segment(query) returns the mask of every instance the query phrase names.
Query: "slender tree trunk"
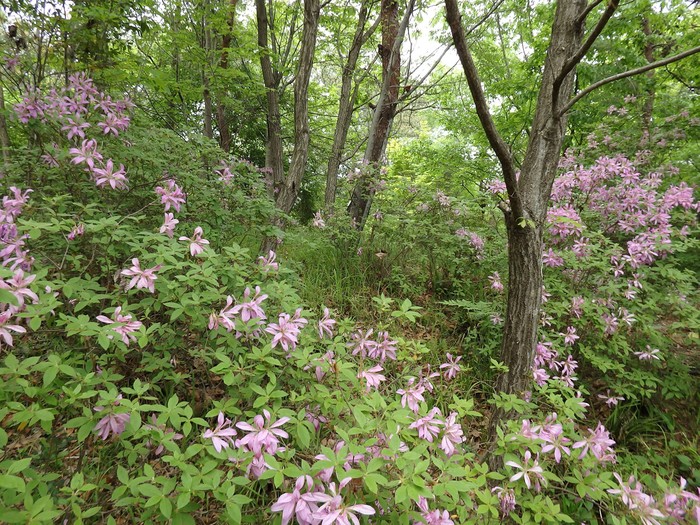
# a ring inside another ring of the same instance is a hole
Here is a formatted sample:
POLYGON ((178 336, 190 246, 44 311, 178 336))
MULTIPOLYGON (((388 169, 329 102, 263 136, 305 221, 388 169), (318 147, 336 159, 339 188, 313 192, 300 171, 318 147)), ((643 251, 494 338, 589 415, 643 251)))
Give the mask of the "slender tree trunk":
POLYGON ((10 142, 5 115, 4 88, 1 84, 0 87, 0 147, 2 151, 3 162, 6 169, 10 160, 10 142))
POLYGON ((362 5, 358 17, 358 22, 354 36, 342 74, 341 81, 341 90, 339 100, 339 109, 327 171, 325 197, 325 207, 330 210, 335 203, 338 172, 350 125, 357 92, 352 90, 352 84, 358 58, 363 45, 376 29, 376 23, 365 33, 365 27, 370 9, 369 2, 365 1, 362 5))
MULTIPOLYGON (((379 100, 374 113, 364 159, 369 166, 377 170, 384 154, 388 138, 396 111, 399 91, 401 58, 400 53, 401 45, 415 4, 415 0, 409 0, 404 16, 400 24, 398 17, 398 2, 394 0, 382 0, 380 16, 382 27, 382 43, 380 47, 383 81, 379 100)), ((348 212, 358 229, 362 229, 370 210, 373 193, 371 177, 362 177, 358 182, 353 190, 348 208, 348 212)))
POLYGON ((294 136, 294 147, 288 174, 276 200, 277 207, 286 213, 290 212, 298 196, 303 175, 307 165, 309 141, 308 90, 313 62, 320 12, 320 0, 304 0, 304 19, 298 68, 294 84, 294 97, 295 101, 294 114, 295 131, 294 136))
MULTIPOLYGON (((230 125, 222 93, 218 93, 216 104, 216 120, 219 133, 219 139, 220 147, 229 154, 231 149, 232 139, 230 125)), ((221 48, 221 55, 219 65, 220 69, 224 70, 228 69, 228 65, 229 49, 232 42, 233 28, 235 21, 235 15, 237 4, 237 0, 229 0, 229 16, 227 22, 227 31, 222 35, 221 48)))
POLYGON ((266 90, 266 117, 267 125, 266 148, 266 168, 268 172, 268 190, 271 197, 276 198, 280 191, 284 182, 281 118, 280 113, 278 89, 279 89, 280 76, 273 70, 268 43, 268 18, 265 0, 256 0, 256 8, 258 43, 260 50, 260 60, 264 83, 266 90))
POLYGON ((210 73, 209 69, 210 63, 210 55, 212 48, 212 36, 209 17, 210 13, 209 5, 209 1, 207 0, 203 4, 202 27, 202 45, 205 55, 205 62, 202 68, 203 100, 204 104, 204 127, 203 131, 205 136, 210 139, 213 139, 213 110, 210 86, 210 73))
MULTIPOLYGON (((655 90, 653 85, 654 71, 650 70, 646 74, 650 84, 647 90, 642 116, 642 134, 640 146, 644 147, 648 146, 650 139, 651 126, 655 97, 655 90)), ((646 39, 644 47, 644 56, 648 63, 654 62, 653 51, 652 32, 649 19, 645 17, 642 21, 642 29, 646 39)))

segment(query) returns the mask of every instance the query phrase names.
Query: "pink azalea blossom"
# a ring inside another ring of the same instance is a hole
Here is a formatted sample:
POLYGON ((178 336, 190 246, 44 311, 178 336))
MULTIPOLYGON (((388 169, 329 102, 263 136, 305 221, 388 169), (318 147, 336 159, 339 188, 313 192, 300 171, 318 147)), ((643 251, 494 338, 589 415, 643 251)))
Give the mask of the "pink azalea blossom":
POLYGON ((498 272, 495 272, 488 277, 491 284, 490 288, 496 291, 496 292, 501 293, 504 291, 504 286, 501 280, 500 276, 498 272))
POLYGON ((660 360, 659 353, 661 352, 657 349, 651 349, 650 345, 646 345, 646 351, 638 352, 633 353, 638 357, 640 361, 656 359, 656 360, 660 360))
POLYGON ((8 324, 12 318, 14 314, 11 310, 7 310, 0 313, 0 336, 8 346, 13 346, 13 338, 10 332, 21 333, 26 333, 26 329, 24 327, 14 324, 8 324))
POLYGON ((437 416, 440 416, 440 410, 435 406, 427 415, 417 420, 408 427, 411 429, 416 429, 420 438, 425 440, 431 443, 438 436, 442 422, 437 416))
POLYGON ((369 392, 373 388, 378 389, 381 382, 386 380, 386 377, 379 373, 384 370, 379 364, 366 370, 359 372, 357 376, 360 379, 366 379, 366 391, 369 392))
POLYGON ((93 167, 93 173, 95 177, 95 183, 99 188, 108 184, 112 189, 127 189, 127 185, 128 181, 126 177, 126 173, 123 164, 120 164, 120 168, 116 171, 114 171, 114 164, 112 159, 108 159, 102 168, 93 167))
MULTIPOLYGON (((115 309, 113 316, 111 319, 103 315, 97 316, 97 320, 108 324, 112 324, 116 325, 112 327, 113 331, 120 335, 123 342, 129 347, 130 341, 136 341, 136 336, 132 334, 140 329, 144 325, 139 321, 132 321, 132 316, 128 314, 123 315, 121 312, 122 308, 121 305, 115 309)), ((114 336, 108 335, 107 337, 111 339, 114 336)))
MULTIPOLYGON (((115 413, 110 410, 96 425, 94 429, 102 440, 107 440, 110 434, 121 435, 125 430, 126 425, 130 422, 130 413, 115 413)), ((97 412, 102 412, 106 409, 101 406, 96 406, 92 409, 97 412)), ((120 405, 121 393, 114 402, 114 405, 120 405)))
POLYGON ((219 412, 217 421, 217 425, 213 430, 209 429, 204 432, 203 437, 211 440, 216 452, 220 452, 225 449, 234 444, 233 438, 237 435, 237 431, 232 426, 232 421, 226 418, 223 412, 219 412))
POLYGON ((262 268, 263 272, 275 271, 279 271, 279 265, 276 261, 276 255, 274 251, 270 250, 267 257, 262 256, 258 257, 258 261, 262 268))
POLYGON ((164 204, 164 210, 167 211, 172 207, 179 212, 182 204, 186 203, 185 194, 173 179, 168 179, 164 187, 159 185, 155 190, 157 194, 161 196, 161 203, 164 204))
MULTIPOLYGON (((430 510, 427 499, 420 495, 417 504, 421 512, 421 519, 420 523, 426 525, 454 525, 454 522, 450 518, 449 512, 446 510, 430 510)), ((417 521, 414 525, 418 525, 417 521)))
POLYGON ((588 429, 589 435, 582 440, 575 443, 572 447, 574 449, 582 449, 578 459, 585 457, 589 449, 595 457, 601 462, 615 462, 615 454, 612 446, 616 442, 610 438, 609 433, 601 423, 598 424, 595 430, 588 429))
POLYGON ((330 312, 328 308, 324 308, 324 314, 322 318, 318 321, 318 328, 319 338, 322 340, 326 335, 332 339, 333 337, 333 328, 336 323, 336 321, 330 317, 330 312))
POLYGON ((173 213, 169 213, 165 212, 164 215, 164 220, 163 224, 160 228, 159 232, 162 234, 166 234, 169 238, 173 238, 175 228, 179 221, 178 219, 175 219, 173 213))
POLYGON ((135 287, 137 289, 148 289, 152 294, 155 291, 154 286, 155 281, 157 278, 156 272, 162 268, 160 264, 148 269, 141 269, 139 259, 134 257, 132 260, 132 267, 121 271, 121 275, 123 275, 132 278, 125 288, 125 291, 135 287))
POLYGON ((425 400, 423 396, 425 389, 424 385, 418 384, 414 385, 415 379, 414 377, 408 379, 408 385, 406 389, 398 389, 396 393, 402 396, 401 401, 402 408, 408 406, 414 413, 418 413, 419 409, 419 403, 425 400))
POLYGON ((456 422, 457 414, 456 412, 452 412, 442 424, 444 427, 444 433, 441 441, 440 448, 444 451, 447 456, 451 456, 456 453, 456 446, 464 442, 465 440, 462 428, 460 424, 456 422))
POLYGON ((189 249, 192 256, 194 257, 204 252, 206 245, 209 245, 209 241, 202 238, 203 234, 203 229, 199 226, 195 228, 192 238, 182 236, 178 239, 181 241, 190 241, 189 249))
POLYGON ((291 419, 288 417, 283 417, 273 423, 271 420, 271 415, 269 411, 263 409, 263 415, 256 415, 253 420, 252 424, 244 422, 237 422, 236 427, 248 433, 239 442, 241 446, 246 446, 257 455, 264 453, 275 454, 278 448, 279 438, 288 438, 288 433, 279 428, 291 419))
POLYGON ((313 225, 315 227, 321 229, 325 228, 325 222, 320 211, 318 211, 314 214, 313 225))
POLYGON ((275 503, 271 507, 271 512, 282 512, 282 518, 281 525, 288 525, 295 516, 299 525, 316 525, 319 521, 312 516, 318 509, 313 497, 316 493, 313 480, 310 476, 300 476, 295 483, 294 490, 289 493, 282 494, 275 503), (306 487, 305 494, 300 492, 306 487))
POLYGON ((318 492, 311 495, 309 500, 324 504, 313 514, 313 518, 322 522, 322 525, 350 525, 351 521, 354 525, 359 525, 359 520, 355 514, 374 515, 376 511, 371 507, 364 504, 346 505, 342 497, 339 493, 351 480, 351 478, 346 478, 340 482, 337 491, 334 483, 330 483, 328 487, 330 494, 318 492))
POLYGON ((447 360, 445 363, 441 364, 439 368, 444 370, 444 376, 445 380, 450 380, 456 377, 457 373, 461 371, 461 367, 458 363, 462 358, 462 356, 453 357, 451 353, 446 353, 447 360))
POLYGON ((539 456, 532 460, 531 452, 527 450, 524 456, 524 461, 520 464, 514 461, 509 461, 505 463, 506 466, 510 466, 520 471, 509 478, 511 482, 523 479, 528 489, 532 488, 533 483, 536 491, 540 491, 540 481, 544 482, 543 470, 538 461, 539 456))

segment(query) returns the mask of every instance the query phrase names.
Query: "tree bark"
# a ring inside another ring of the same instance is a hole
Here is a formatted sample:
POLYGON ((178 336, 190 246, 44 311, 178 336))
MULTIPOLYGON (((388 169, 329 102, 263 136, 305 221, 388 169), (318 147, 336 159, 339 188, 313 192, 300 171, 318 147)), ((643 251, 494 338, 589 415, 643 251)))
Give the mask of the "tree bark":
MULTIPOLYGON (((519 178, 515 174, 514 163, 510 152, 495 128, 477 72, 465 41, 456 0, 446 0, 446 12, 453 36, 482 125, 503 169, 510 205, 504 212, 508 235, 509 277, 507 312, 501 349, 501 359, 509 370, 498 378, 496 388, 502 392, 519 395, 531 389, 533 379, 532 369, 537 341, 542 289, 542 233, 545 225, 551 190, 555 178, 566 128, 566 114, 560 115, 560 101, 568 101, 571 96, 576 66, 612 14, 607 9, 587 40, 583 41, 584 21, 580 19, 586 8, 586 0, 567 0, 557 2, 551 35, 528 145, 519 178)), ((492 420, 492 434, 503 414, 497 412, 492 420)))
POLYGON ((268 42, 268 18, 265 0, 256 0, 256 8, 258 43, 260 50, 260 60, 264 83, 266 90, 266 116, 267 126, 266 149, 266 168, 268 172, 268 190, 271 197, 275 198, 280 191, 284 181, 281 121, 278 92, 280 80, 280 76, 273 71, 268 42))
POLYGON ((0 87, 0 147, 2 151, 3 162, 6 169, 10 159, 10 142, 5 115, 4 88, 1 84, 0 87))
POLYGON ((376 23, 365 32, 365 27, 370 9, 369 6, 370 2, 364 1, 360 9, 355 34, 343 70, 341 80, 341 90, 339 100, 339 109, 330 156, 327 169, 325 197, 325 207, 330 210, 333 206, 336 198, 337 180, 341 159, 350 125, 357 92, 352 90, 352 84, 358 58, 362 47, 376 29, 376 23))
MULTIPOLYGON (((401 23, 399 24, 397 0, 382 0, 380 15, 382 27, 382 43, 379 49, 382 60, 382 76, 383 80, 379 100, 375 110, 364 157, 365 163, 372 169, 377 170, 384 154, 397 107, 400 83, 401 63, 400 49, 415 4, 414 0, 409 1, 401 23)), ((371 178, 366 176, 360 178, 353 190, 348 208, 348 213, 358 229, 362 229, 370 210, 373 193, 371 178)))
MULTIPOLYGON (((221 148, 228 153, 230 153, 232 141, 232 136, 227 113, 222 93, 218 93, 216 104, 216 121, 219 134, 219 143, 221 148)), ((219 64, 220 69, 224 70, 228 69, 229 62, 228 60, 230 47, 232 42, 233 28, 235 21, 235 15, 237 4, 237 0, 229 0, 229 14, 227 22, 227 31, 222 35, 221 48, 221 54, 219 64)))
POLYGON ((286 213, 290 212, 298 196, 303 175, 307 165, 309 140, 308 101, 308 90, 313 62, 320 12, 320 0, 304 0, 304 19, 298 67, 294 84, 294 119, 295 127, 293 152, 288 174, 281 188, 276 200, 277 207, 286 213))

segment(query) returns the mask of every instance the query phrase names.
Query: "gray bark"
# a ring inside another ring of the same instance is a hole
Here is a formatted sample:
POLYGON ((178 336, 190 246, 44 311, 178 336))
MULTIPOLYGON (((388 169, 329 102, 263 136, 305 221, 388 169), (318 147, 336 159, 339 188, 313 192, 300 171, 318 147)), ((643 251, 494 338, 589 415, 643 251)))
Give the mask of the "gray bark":
POLYGON ((339 109, 330 156, 327 169, 325 197, 325 205, 327 209, 331 209, 335 202, 337 185, 337 178, 341 161, 342 153, 344 149, 356 99, 357 90, 352 90, 352 84, 358 58, 362 47, 378 26, 375 22, 366 32, 365 27, 369 12, 369 2, 363 2, 358 17, 358 22, 352 43, 343 70, 341 81, 341 90, 339 100, 339 109))

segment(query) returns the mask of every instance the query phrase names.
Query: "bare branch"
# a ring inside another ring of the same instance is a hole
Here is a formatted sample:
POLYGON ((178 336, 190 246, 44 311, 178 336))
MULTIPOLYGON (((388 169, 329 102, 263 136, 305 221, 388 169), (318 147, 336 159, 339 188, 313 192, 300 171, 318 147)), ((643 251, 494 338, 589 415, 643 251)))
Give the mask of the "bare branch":
POLYGON ((579 25, 583 23, 592 10, 602 3, 603 0, 595 0, 589 4, 576 21, 576 24, 579 25))
POLYGON ((558 100, 561 84, 566 77, 582 59, 599 36, 616 10, 619 4, 619 0, 609 0, 608 5, 598 22, 580 48, 569 58, 553 83, 552 100, 553 111, 557 111, 558 100))
POLYGON ((485 22, 490 18, 490 17, 501 5, 505 0, 497 0, 494 4, 484 15, 484 16, 467 30, 465 32, 465 37, 468 36, 481 26, 485 22))
POLYGON ((589 86, 580 92, 567 103, 559 112, 560 117, 566 113, 580 100, 595 90, 609 83, 643 73, 678 61, 700 52, 700 45, 683 52, 661 60, 654 62, 638 68, 607 77, 589 86))
POLYGON ((446 17, 452 33, 454 44, 461 62, 475 106, 477 114, 488 140, 498 159, 502 169, 508 193, 513 205, 513 211, 516 217, 522 216, 522 206, 517 187, 517 181, 515 173, 515 165, 510 151, 498 131, 489 110, 477 69, 467 45, 461 22, 461 15, 458 7, 457 0, 445 0, 446 12, 446 17))

